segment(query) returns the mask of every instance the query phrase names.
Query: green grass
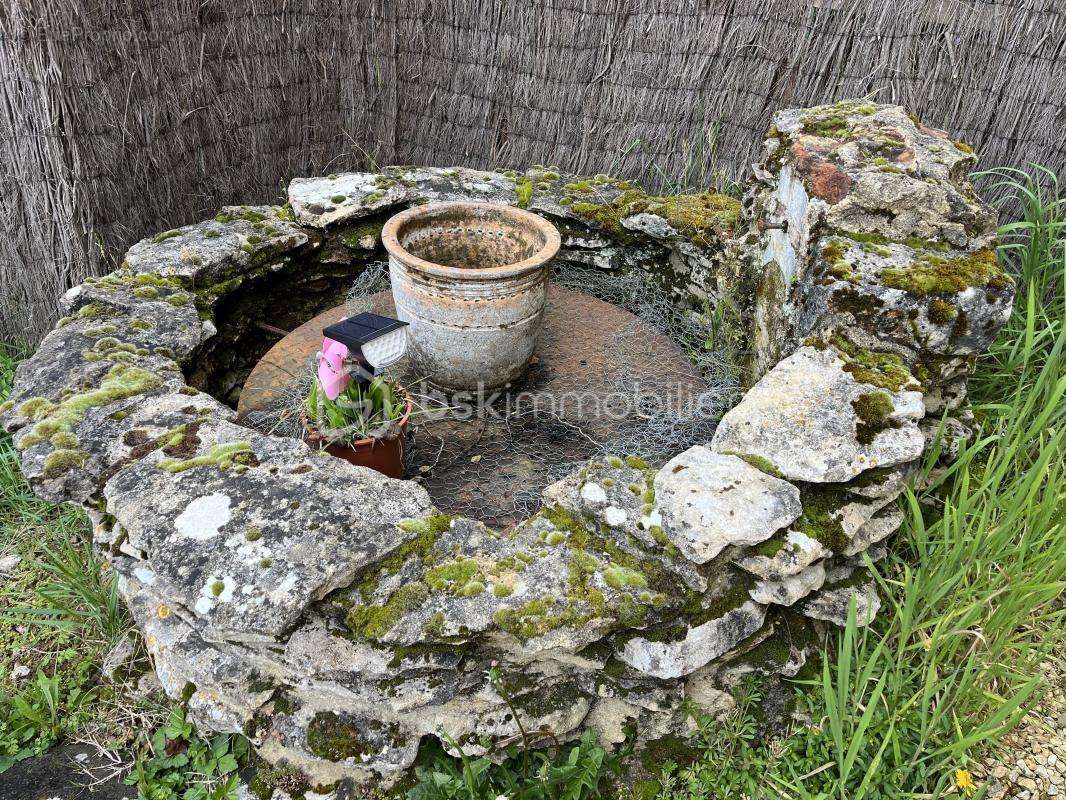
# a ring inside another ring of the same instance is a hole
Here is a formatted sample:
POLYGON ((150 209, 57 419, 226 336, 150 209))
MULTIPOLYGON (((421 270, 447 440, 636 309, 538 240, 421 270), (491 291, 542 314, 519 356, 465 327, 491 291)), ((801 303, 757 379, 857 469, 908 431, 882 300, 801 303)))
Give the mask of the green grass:
MULTIPOLYGON (((17 456, 9 436, 0 434, 0 559, 20 559, 0 581, 0 772, 19 759, 41 752, 63 737, 76 731, 87 719, 98 692, 94 673, 115 636, 125 627, 125 613, 111 592, 111 580, 103 575, 89 545, 90 527, 84 514, 70 506, 54 506, 33 496, 17 468, 17 456)), ((6 397, 19 352, 0 347, 0 399, 6 397)))
MULTIPOLYGON (((0 559, 18 557, 18 564, 0 579, 0 774, 22 759, 40 754, 65 737, 84 736, 128 753, 131 768, 126 780, 144 800, 221 800, 235 797, 237 765, 248 749, 243 737, 221 735, 203 740, 186 720, 182 704, 171 706, 159 696, 127 696, 133 685, 103 679, 99 669, 110 648, 130 630, 131 623, 110 570, 91 549, 91 526, 85 514, 71 505, 57 506, 35 498, 18 469, 16 452, 8 435, 0 433, 0 559)), ((20 352, 0 346, 0 403, 6 397, 20 352)), ((134 671, 148 668, 142 656, 134 671)))

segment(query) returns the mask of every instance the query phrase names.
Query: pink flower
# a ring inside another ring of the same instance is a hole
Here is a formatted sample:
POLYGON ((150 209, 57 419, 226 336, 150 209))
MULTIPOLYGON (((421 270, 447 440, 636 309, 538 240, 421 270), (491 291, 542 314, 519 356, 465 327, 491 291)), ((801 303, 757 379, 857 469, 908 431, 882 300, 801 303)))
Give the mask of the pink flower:
POLYGON ((329 338, 324 338, 321 350, 318 354, 318 378, 320 386, 328 399, 335 400, 347 387, 352 379, 344 363, 349 353, 347 346, 329 338))

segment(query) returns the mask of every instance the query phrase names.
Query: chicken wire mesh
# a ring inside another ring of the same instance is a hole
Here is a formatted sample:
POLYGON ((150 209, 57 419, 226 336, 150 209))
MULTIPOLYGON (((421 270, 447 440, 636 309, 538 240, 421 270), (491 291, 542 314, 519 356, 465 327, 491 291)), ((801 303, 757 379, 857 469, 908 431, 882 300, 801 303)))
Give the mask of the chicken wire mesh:
MULTIPOLYGON (((543 488, 577 469, 585 461, 610 455, 637 455, 656 467, 688 447, 708 440, 722 414, 740 397, 735 367, 723 353, 707 346, 712 328, 706 316, 675 305, 661 288, 636 271, 616 272, 569 265, 553 274, 544 324, 527 379, 507 391, 476 397, 446 397, 425 385, 404 361, 390 369, 390 375, 412 391, 417 409, 409 431, 408 477, 423 484, 441 511, 477 518, 496 528, 507 528, 539 509, 543 488)), ((243 422, 269 434, 301 436, 300 412, 314 372, 314 356, 309 354, 269 405, 249 412, 243 422)), ((346 297, 346 315, 369 311, 392 313, 387 262, 374 262, 359 276, 346 297)))

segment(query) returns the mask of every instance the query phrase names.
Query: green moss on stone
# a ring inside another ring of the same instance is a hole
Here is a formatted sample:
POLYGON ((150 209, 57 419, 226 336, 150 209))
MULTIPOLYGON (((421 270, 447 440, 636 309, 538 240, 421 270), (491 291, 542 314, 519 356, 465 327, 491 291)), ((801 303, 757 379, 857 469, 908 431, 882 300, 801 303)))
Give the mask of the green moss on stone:
POLYGON ((372 639, 379 639, 391 630, 403 615, 418 608, 428 598, 429 588, 423 582, 413 582, 401 587, 391 595, 384 605, 356 605, 349 610, 345 620, 347 627, 357 638, 372 639))
POLYGON ((751 554, 769 559, 776 557, 786 546, 786 541, 783 537, 779 538, 774 537, 759 543, 751 548, 751 554))
POLYGON ((84 330, 84 334, 91 338, 99 338, 104 336, 108 336, 117 332, 117 326, 109 323, 89 327, 84 330))
POLYGON ((921 296, 936 293, 957 293, 971 287, 1001 289, 1007 289, 1013 286, 1013 281, 1001 268, 992 249, 986 248, 975 252, 950 258, 936 253, 927 252, 917 253, 914 263, 908 267, 884 269, 880 276, 884 285, 921 296))
MULTIPOLYGON (((335 713, 326 711, 316 713, 307 727, 307 742, 309 751, 318 757, 334 761, 341 761, 351 758, 360 761, 362 757, 376 753, 380 747, 373 742, 368 741, 365 734, 354 721, 347 721, 335 713)), ((388 736, 389 726, 384 723, 368 720, 360 724, 388 736)))
POLYGON ((174 474, 199 467, 212 466, 222 471, 226 471, 235 465, 239 468, 253 464, 255 459, 250 443, 244 441, 215 444, 206 454, 186 459, 175 459, 169 458, 161 460, 157 466, 164 471, 174 474))
POLYGON ((550 546, 556 546, 564 543, 567 539, 566 535, 563 531, 553 530, 548 532, 545 538, 545 542, 550 546))
POLYGON ((887 429, 899 427, 900 423, 889 418, 895 409, 891 397, 883 392, 869 392, 861 395, 852 401, 852 406, 858 419, 856 430, 857 439, 861 444, 868 445, 872 443, 878 434, 887 429))
POLYGON ((830 238, 822 247, 821 252, 826 271, 835 278, 850 282, 854 280, 854 274, 850 265, 844 257, 850 246, 841 238, 830 238))
POLYGON ((59 431, 51 435, 50 442, 55 449, 75 449, 79 447, 80 443, 77 436, 67 431, 59 431))
POLYGON ((851 500, 842 490, 826 487, 811 486, 801 489, 801 500, 802 512, 800 517, 793 523, 792 528, 803 533, 822 544, 835 553, 842 552, 850 542, 835 514, 851 500))
POLYGON ((384 226, 384 220, 377 219, 364 222, 342 233, 340 239, 345 246, 353 250, 370 250, 375 248, 380 241, 381 233, 384 226))
POLYGON ((170 230, 158 233, 152 237, 152 243, 160 243, 167 240, 181 235, 181 231, 177 230, 170 230))
POLYGON ((576 214, 594 223, 624 241, 632 239, 634 233, 623 226, 621 221, 640 213, 654 214, 661 217, 681 235, 698 243, 706 244, 732 230, 739 219, 740 203, 735 198, 711 192, 700 194, 683 194, 668 196, 652 196, 639 189, 626 189, 610 202, 600 203, 584 200, 571 202, 569 208, 576 214))
POLYGON ((801 112, 800 119, 804 132, 810 135, 834 139, 847 139, 853 134, 853 128, 848 118, 857 115, 867 116, 876 112, 876 106, 870 103, 855 101, 843 101, 835 104, 812 107, 801 112))
POLYGON ((533 180, 529 177, 523 176, 516 179, 515 185, 516 201, 517 206, 524 209, 528 207, 532 199, 534 187, 533 180))
POLYGON ((448 591, 454 594, 458 594, 461 587, 480 573, 478 562, 473 559, 462 558, 443 563, 426 571, 424 578, 425 582, 432 591, 448 591))
POLYGON ((220 223, 224 224, 233 222, 237 220, 243 220, 254 223, 266 220, 267 216, 261 212, 251 208, 241 206, 220 213, 216 215, 215 220, 220 223))
POLYGON ((900 356, 893 353, 879 353, 861 348, 842 336, 834 336, 831 342, 843 356, 845 363, 843 369, 854 377, 856 381, 894 392, 913 382, 914 378, 900 356))
POLYGON ((928 319, 935 324, 944 325, 949 323, 956 319, 959 313, 957 308, 951 303, 938 298, 935 298, 930 301, 928 308, 928 319))
POLYGON ((81 449, 55 449, 46 456, 43 467, 43 477, 50 479, 58 477, 73 469, 82 466, 89 457, 88 453, 81 449))
POLYGON ((98 388, 70 395, 57 405, 42 398, 31 398, 20 407, 20 411, 29 407, 33 413, 23 415, 38 420, 30 432, 41 438, 49 437, 58 432, 71 432, 76 425, 83 420, 89 410, 148 392, 162 385, 162 379, 144 369, 115 364, 103 379, 98 388))
POLYGON ((743 460, 751 466, 767 474, 777 478, 784 478, 783 474, 772 461, 762 456, 730 450, 721 452, 725 455, 733 455, 743 460))
POLYGON ((640 572, 611 562, 603 571, 604 580, 610 588, 619 589, 627 587, 646 588, 648 584, 647 578, 640 572))

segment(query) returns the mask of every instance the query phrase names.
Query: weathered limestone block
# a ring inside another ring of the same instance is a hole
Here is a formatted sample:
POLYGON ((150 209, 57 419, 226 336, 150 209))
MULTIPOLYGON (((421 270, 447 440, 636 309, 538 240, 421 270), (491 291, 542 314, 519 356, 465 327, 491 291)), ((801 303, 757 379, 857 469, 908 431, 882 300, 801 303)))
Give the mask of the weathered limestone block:
POLYGON ((644 570, 619 564, 592 532, 569 520, 564 528, 541 516, 505 534, 498 534, 471 520, 436 518, 414 525, 414 547, 400 549, 394 563, 373 567, 357 578, 354 589, 334 601, 345 608, 348 626, 354 635, 395 646, 408 646, 426 642, 455 643, 483 635, 524 661, 545 650, 573 654, 617 628, 631 625, 667 602, 666 588, 644 570))
POLYGON ((183 609, 174 607, 152 590, 153 575, 134 560, 120 558, 114 562, 119 576, 119 588, 143 637, 157 676, 168 695, 175 698, 187 697, 191 720, 206 730, 236 733, 243 733, 261 706, 270 699, 270 686, 258 685, 254 665, 241 650, 218 642, 205 640, 194 620, 187 619, 183 609))
POLYGON ((376 175, 368 173, 343 173, 323 177, 295 178, 290 182, 288 190, 289 202, 296 217, 301 223, 319 228, 366 216, 381 209, 397 205, 407 200, 410 195, 408 187, 385 175, 376 175))
POLYGON ((842 627, 846 624, 850 605, 853 599, 856 605, 856 621, 859 626, 866 626, 873 621, 881 605, 876 583, 866 570, 859 568, 847 577, 835 580, 833 572, 828 572, 826 584, 818 591, 798 603, 795 607, 807 617, 827 621, 842 627))
POLYGON ((700 565, 709 562, 728 546, 758 544, 794 521, 801 513, 799 490, 787 482, 762 472, 735 455, 716 453, 701 446, 695 446, 670 460, 656 475, 654 484, 656 501, 665 535, 686 558, 700 565))
POLYGON ((800 531, 790 529, 782 536, 773 538, 752 549, 741 551, 742 555, 735 559, 734 563, 765 581, 779 581, 803 571, 816 562, 831 555, 832 551, 817 540, 800 531))
POLYGON ((231 423, 211 420, 198 427, 190 425, 173 436, 174 457, 157 450, 117 472, 104 487, 108 512, 118 519, 126 532, 124 550, 141 554, 147 582, 170 603, 205 621, 212 637, 236 640, 266 640, 279 638, 294 626, 312 601, 349 582, 360 568, 382 558, 412 536, 397 525, 403 519, 425 515, 430 508, 425 490, 415 484, 388 479, 378 473, 315 455, 302 442, 267 437, 231 423))
POLYGON ((268 268, 286 255, 313 242, 308 232, 294 222, 289 210, 276 206, 227 206, 213 219, 156 234, 133 245, 126 254, 122 267, 136 275, 152 275, 176 279, 189 288, 204 289, 240 278, 257 269, 268 268))
POLYGON ((891 333, 881 350, 899 339, 924 348, 955 350, 981 347, 1001 324, 1002 307, 1010 305, 1010 283, 994 265, 995 211, 980 201, 966 177, 977 161, 969 147, 950 140, 945 133, 923 126, 900 107, 846 100, 835 105, 775 113, 757 175, 762 188, 753 194, 753 233, 760 251, 755 264, 757 337, 754 373, 760 376, 814 329, 831 330, 871 326, 891 333))
POLYGON ((887 538, 901 526, 904 519, 904 513, 896 505, 891 505, 875 514, 854 533, 848 546, 843 549, 842 554, 846 556, 853 556, 858 555, 868 550, 874 545, 887 538))
POLYGON ((67 292, 62 303, 64 315, 56 325, 61 332, 70 325, 79 326, 84 334, 95 339, 110 337, 139 349, 143 348, 182 363, 197 349, 206 335, 205 326, 198 313, 196 293, 187 292, 177 278, 167 278, 151 274, 135 274, 128 270, 121 269, 102 277, 91 278, 67 292))
POLYGON ((655 560, 665 569, 679 577, 689 589, 701 592, 707 588, 707 579, 697 568, 697 564, 686 559, 664 532, 662 517, 656 503, 655 472, 640 458, 609 457, 605 462, 595 461, 545 489, 543 495, 546 507, 560 507, 580 520, 597 525, 614 546, 633 557, 655 560))
POLYGON ((104 378, 100 388, 75 396, 92 399, 95 392, 105 394, 125 386, 120 395, 149 384, 154 376, 165 375, 165 382, 140 394, 118 397, 109 403, 87 408, 83 417, 71 423, 68 428, 35 445, 37 427, 66 417, 62 404, 52 416, 43 416, 40 421, 16 434, 16 441, 23 450, 23 472, 40 495, 55 499, 69 499, 85 502, 98 497, 108 478, 124 466, 138 460, 152 450, 160 450, 167 454, 178 452, 171 440, 181 439, 184 431, 202 424, 205 419, 231 419, 234 413, 209 396, 184 387, 178 372, 133 372, 138 367, 130 367, 122 374, 104 378))
POLYGON ((132 365, 165 372, 177 372, 178 366, 170 360, 185 358, 201 341, 201 327, 191 295, 165 279, 138 279, 127 273, 114 273, 71 290, 66 303, 69 312, 45 338, 33 355, 19 364, 8 400, 0 410, 0 419, 9 432, 24 426, 31 420, 17 410, 26 400, 43 398, 56 403, 69 396, 70 390, 84 390, 95 386, 115 365, 132 365))
POLYGON ((750 601, 727 611, 721 616, 686 629, 682 639, 664 641, 650 640, 638 635, 626 641, 619 655, 620 659, 635 669, 661 679, 677 678, 691 673, 727 652, 762 626, 766 610, 765 606, 750 601))
POLYGON ((641 459, 624 460, 613 456, 608 461, 591 463, 577 473, 547 487, 543 494, 546 503, 562 506, 583 517, 589 517, 601 525, 631 533, 646 544, 653 545, 657 543, 648 530, 659 522, 654 512, 655 491, 653 485, 654 474, 641 459))
POLYGON ((735 690, 747 674, 756 673, 766 676, 794 677, 806 663, 809 656, 820 649, 823 638, 820 632, 821 623, 802 616, 790 609, 772 609, 762 630, 750 640, 750 646, 740 647, 704 669, 718 688, 727 691, 735 690))
POLYGON ((756 582, 750 590, 749 594, 755 602, 765 605, 775 604, 785 606, 790 606, 820 587, 825 582, 825 569, 821 563, 816 563, 800 572, 775 580, 761 580, 756 582))
POLYGON ((806 346, 784 360, 767 373, 721 421, 712 441, 713 450, 755 458, 786 479, 819 483, 848 481, 868 469, 913 461, 921 454, 924 443, 916 422, 925 415, 920 393, 911 389, 916 383, 902 364, 860 351, 843 352, 833 347, 822 349, 806 346))

